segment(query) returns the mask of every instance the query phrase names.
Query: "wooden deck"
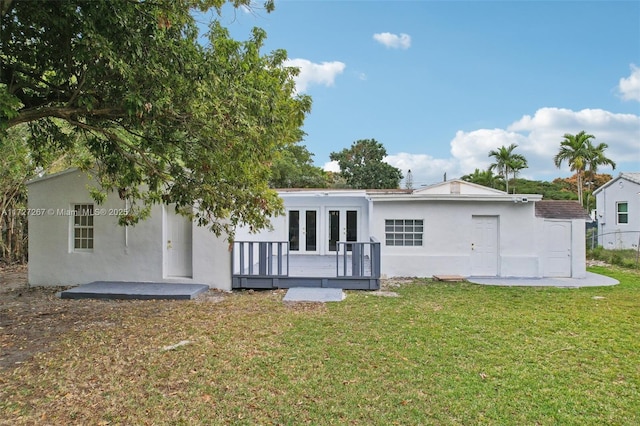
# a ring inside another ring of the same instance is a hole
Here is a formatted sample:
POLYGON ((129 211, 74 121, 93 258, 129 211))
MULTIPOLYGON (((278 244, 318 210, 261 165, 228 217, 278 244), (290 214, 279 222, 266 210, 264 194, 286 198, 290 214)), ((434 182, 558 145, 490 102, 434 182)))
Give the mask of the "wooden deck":
POLYGON ((322 287, 352 289, 369 289, 374 290, 379 288, 380 269, 379 262, 379 243, 375 242, 357 243, 348 243, 354 248, 351 252, 328 255, 302 255, 287 253, 286 246, 281 242, 259 242, 254 243, 240 242, 234 249, 234 260, 232 280, 232 288, 280 288, 303 287, 322 287))

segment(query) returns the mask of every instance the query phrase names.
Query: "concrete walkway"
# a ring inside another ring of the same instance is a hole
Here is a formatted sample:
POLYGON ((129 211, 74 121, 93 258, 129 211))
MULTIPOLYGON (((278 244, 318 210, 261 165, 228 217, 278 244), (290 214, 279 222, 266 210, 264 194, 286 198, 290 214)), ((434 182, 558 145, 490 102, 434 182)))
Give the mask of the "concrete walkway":
POLYGON ((585 287, 591 287, 610 286, 619 284, 618 280, 605 276, 588 272, 585 278, 514 278, 492 277, 469 277, 466 281, 477 284, 500 286, 524 286, 547 287, 578 288, 585 287))
POLYGON ((146 300, 153 299, 176 300, 193 299, 199 294, 209 290, 209 286, 202 284, 155 283, 98 281, 87 284, 81 285, 59 293, 60 297, 66 299, 84 299, 88 298, 97 299, 141 299, 146 300))
POLYGON ((289 288, 283 299, 284 302, 336 302, 344 300, 345 294, 342 289, 338 288, 301 287, 292 287, 294 288, 289 288))

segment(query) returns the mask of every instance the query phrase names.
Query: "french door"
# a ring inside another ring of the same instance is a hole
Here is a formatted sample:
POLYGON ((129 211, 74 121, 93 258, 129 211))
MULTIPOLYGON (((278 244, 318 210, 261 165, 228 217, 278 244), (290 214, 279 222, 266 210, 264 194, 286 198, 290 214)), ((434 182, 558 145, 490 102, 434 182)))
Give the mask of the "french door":
MULTIPOLYGON (((345 208, 329 208, 327 222, 328 223, 327 234, 328 245, 327 247, 329 252, 335 252, 338 248, 337 241, 351 241, 355 242, 358 241, 358 210, 345 208)), ((352 248, 350 244, 347 244, 347 250, 351 251, 352 248)))
POLYGON ((318 214, 317 210, 311 209, 292 209, 288 211, 288 219, 289 251, 296 253, 310 253, 308 254, 318 253, 318 214))

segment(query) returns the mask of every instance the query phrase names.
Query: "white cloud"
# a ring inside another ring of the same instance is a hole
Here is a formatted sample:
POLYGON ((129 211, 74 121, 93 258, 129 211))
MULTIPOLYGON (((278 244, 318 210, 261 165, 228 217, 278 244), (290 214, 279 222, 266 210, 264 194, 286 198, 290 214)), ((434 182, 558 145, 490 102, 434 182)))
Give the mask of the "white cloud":
POLYGON ((615 172, 609 167, 600 168, 602 172, 615 174, 619 171, 640 171, 640 116, 632 114, 619 114, 599 109, 586 109, 578 111, 558 108, 541 108, 532 115, 525 115, 504 129, 478 129, 466 132, 459 130, 450 143, 450 158, 435 158, 427 154, 398 153, 385 157, 388 163, 401 169, 406 176, 406 170, 411 169, 416 187, 442 181, 445 171, 449 179, 472 173, 476 169, 485 169, 493 162, 488 156, 489 151, 514 143, 519 146, 515 151, 527 157, 529 168, 521 172, 521 177, 539 180, 551 180, 560 176, 569 176, 571 172, 565 163, 560 170, 553 164, 553 158, 558 151, 560 143, 565 133, 575 134, 583 130, 595 136, 595 143, 603 142, 608 144, 606 155, 618 164, 615 172))
POLYGON ((339 163, 336 161, 329 161, 324 164, 323 169, 324 171, 333 172, 340 172, 340 170, 339 163))
POLYGON ((620 79, 618 89, 622 98, 625 100, 633 100, 640 101, 640 68, 633 64, 630 65, 631 73, 629 77, 620 79))
POLYGON ((385 157, 384 161, 393 166, 401 170, 405 178, 409 169, 412 171, 414 186, 416 188, 422 185, 432 184, 442 180, 445 172, 450 177, 457 177, 458 166, 454 159, 440 159, 424 154, 413 154, 401 152, 399 153, 385 157))
POLYGON ((402 49, 408 49, 411 44, 411 38, 408 34, 402 33, 399 35, 387 32, 382 33, 377 33, 373 35, 374 40, 380 43, 389 48, 402 49))
MULTIPOLYGON (((599 109, 584 109, 579 111, 557 108, 540 108, 532 117, 527 115, 509 126, 507 130, 521 133, 527 138, 522 147, 524 156, 531 156, 530 167, 534 166, 536 171, 558 172, 553 163, 552 159, 558 151, 560 142, 565 133, 575 134, 583 130, 595 136, 595 143, 605 142, 608 146, 607 156, 620 165, 619 169, 623 168, 625 163, 631 163, 630 167, 636 169, 640 168, 640 115, 615 113, 599 109)), ((562 170, 569 172, 565 165, 562 170)))
POLYGON ((309 86, 316 84, 327 86, 333 86, 336 76, 342 73, 347 65, 338 61, 314 63, 306 59, 297 58, 295 59, 289 59, 283 64, 287 67, 296 67, 300 69, 299 75, 294 78, 296 85, 297 92, 305 92, 309 86))

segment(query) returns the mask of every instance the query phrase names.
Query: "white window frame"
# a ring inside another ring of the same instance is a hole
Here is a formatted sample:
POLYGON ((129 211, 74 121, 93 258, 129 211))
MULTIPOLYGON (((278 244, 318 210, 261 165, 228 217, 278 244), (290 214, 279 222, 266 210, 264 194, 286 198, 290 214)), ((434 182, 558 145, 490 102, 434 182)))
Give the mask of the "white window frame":
POLYGON ((424 219, 385 219, 385 245, 392 247, 422 247, 424 239, 424 219))
POLYGON ((95 208, 93 203, 73 203, 70 210, 72 213, 70 219, 70 232, 71 248, 73 252, 92 252, 94 249, 95 240, 94 217, 95 208))
POLYGON ((621 202, 616 202, 616 223, 624 225, 628 224, 629 214, 629 205, 627 201, 619 201, 621 202), (626 206, 626 211, 621 213, 620 208, 621 204, 626 206), (625 221, 621 221, 621 215, 624 215, 625 221))

